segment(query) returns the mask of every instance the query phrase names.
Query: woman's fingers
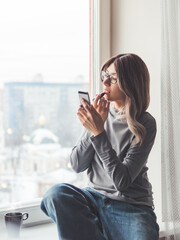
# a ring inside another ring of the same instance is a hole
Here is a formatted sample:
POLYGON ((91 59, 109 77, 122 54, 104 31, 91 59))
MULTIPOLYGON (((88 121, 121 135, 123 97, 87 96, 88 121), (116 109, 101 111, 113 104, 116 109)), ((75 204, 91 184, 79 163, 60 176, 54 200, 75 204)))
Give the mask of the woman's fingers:
POLYGON ((96 96, 93 100, 93 105, 96 109, 97 108, 98 98, 98 96, 96 96))
POLYGON ((106 103, 107 101, 103 98, 100 103, 101 105, 101 109, 104 109, 106 105, 106 103))
POLYGON ((104 98, 105 97, 101 97, 101 93, 100 95, 99 93, 93 101, 93 105, 95 108, 99 107, 99 106, 102 102, 104 98))
POLYGON ((105 107, 108 111, 109 110, 110 102, 108 101, 106 101, 105 107))
POLYGON ((93 106, 94 105, 88 105, 83 100, 81 101, 83 106, 79 107, 77 114, 78 117, 83 126, 95 136, 102 132, 104 129, 104 122, 102 117, 93 106))
MULTIPOLYGON (((98 112, 103 111, 104 111, 107 106, 107 108, 109 107, 109 103, 107 104, 108 101, 103 97, 102 96, 101 98, 102 94, 99 94, 96 96, 97 97, 93 99, 93 105, 94 109, 98 111, 98 112)), ((81 99, 82 104, 84 108, 87 112, 89 112, 93 109, 91 109, 91 105, 90 105, 83 99, 81 99)))
POLYGON ((99 101, 98 109, 100 112, 106 110, 105 107, 106 109, 107 100, 106 100, 103 98, 102 97, 99 101))
POLYGON ((92 107, 84 105, 82 108, 82 106, 79 108, 77 113, 78 117, 83 124, 83 126, 85 122, 88 123, 86 122, 91 121, 92 115, 90 111, 90 108, 92 107))
POLYGON ((84 108, 87 112, 90 112, 90 107, 88 103, 87 103, 82 97, 81 102, 84 108))
POLYGON ((101 98, 101 94, 98 94, 94 100, 93 103, 94 107, 97 108, 99 104, 98 102, 101 98))
POLYGON ((81 108, 79 108, 77 113, 78 117, 82 123, 82 119, 84 119, 84 111, 86 111, 81 109, 81 108))

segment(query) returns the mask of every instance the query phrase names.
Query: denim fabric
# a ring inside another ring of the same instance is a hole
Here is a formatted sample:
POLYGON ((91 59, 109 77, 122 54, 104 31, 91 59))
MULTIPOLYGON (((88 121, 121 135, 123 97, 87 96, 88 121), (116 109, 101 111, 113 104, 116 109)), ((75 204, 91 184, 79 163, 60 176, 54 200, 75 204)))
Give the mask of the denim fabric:
POLYGON ((116 200, 113 200, 97 192, 90 188, 81 189, 69 184, 61 183, 63 184, 58 184, 49 189, 45 194, 41 204, 42 211, 48 216, 52 218, 57 225, 58 234, 60 240, 158 240, 159 231, 159 227, 156 221, 156 216, 152 208, 144 205, 134 205, 124 202, 116 200))

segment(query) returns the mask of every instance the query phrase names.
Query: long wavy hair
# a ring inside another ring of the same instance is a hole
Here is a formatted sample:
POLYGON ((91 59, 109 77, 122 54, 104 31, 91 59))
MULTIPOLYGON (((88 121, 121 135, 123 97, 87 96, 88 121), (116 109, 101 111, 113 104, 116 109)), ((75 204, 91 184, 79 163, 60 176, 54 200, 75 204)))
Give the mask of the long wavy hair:
POLYGON ((150 99, 149 89, 150 87, 150 77, 148 69, 145 63, 140 57, 135 54, 129 53, 125 54, 120 54, 112 57, 107 61, 104 64, 100 70, 106 70, 113 62, 114 64, 118 79, 117 83, 119 87, 124 93, 126 95, 125 106, 126 121, 130 130, 135 136, 133 143, 141 145, 142 144, 146 134, 146 129, 138 120, 142 114, 146 111, 149 105, 150 99))

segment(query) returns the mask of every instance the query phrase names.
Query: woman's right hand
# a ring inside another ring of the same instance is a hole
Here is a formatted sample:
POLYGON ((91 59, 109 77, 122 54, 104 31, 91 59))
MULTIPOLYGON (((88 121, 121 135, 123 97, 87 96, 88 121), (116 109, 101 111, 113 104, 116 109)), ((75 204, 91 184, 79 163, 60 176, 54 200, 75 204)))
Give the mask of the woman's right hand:
POLYGON ((95 109, 100 115, 104 123, 106 120, 109 112, 109 108, 110 102, 108 101, 103 97, 101 97, 101 93, 100 95, 99 93, 93 101, 93 106, 95 109))

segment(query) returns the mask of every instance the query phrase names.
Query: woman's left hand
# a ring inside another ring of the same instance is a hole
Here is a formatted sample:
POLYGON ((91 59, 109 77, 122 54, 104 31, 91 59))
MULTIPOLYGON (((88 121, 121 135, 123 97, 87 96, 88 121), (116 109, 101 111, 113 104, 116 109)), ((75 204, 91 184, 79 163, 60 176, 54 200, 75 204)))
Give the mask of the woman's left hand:
POLYGON ((82 107, 79 108, 77 114, 79 119, 85 128, 89 131, 95 136, 96 136, 102 132, 104 131, 104 122, 100 115, 95 109, 93 106, 94 105, 88 105, 88 103, 83 99, 81 100, 83 107, 82 107))

